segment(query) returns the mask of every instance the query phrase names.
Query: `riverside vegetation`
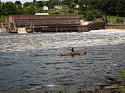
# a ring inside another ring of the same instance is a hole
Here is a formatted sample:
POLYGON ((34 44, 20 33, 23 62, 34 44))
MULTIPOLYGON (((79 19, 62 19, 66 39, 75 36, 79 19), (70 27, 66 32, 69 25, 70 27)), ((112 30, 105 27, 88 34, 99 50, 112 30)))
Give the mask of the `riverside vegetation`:
POLYGON ((0 22, 4 22, 5 20, 5 16, 16 14, 28 14, 43 13, 48 12, 46 13, 53 14, 74 14, 74 13, 78 14, 81 19, 84 19, 88 21, 92 21, 97 20, 103 17, 103 16, 107 16, 108 17, 108 21, 112 23, 123 23, 125 20, 124 15, 125 17, 124 9, 125 11, 125 0, 92 0, 51 0, 47 1, 43 0, 38 1, 34 0, 31 2, 25 2, 22 4, 19 0, 14 2, 8 1, 10 2, 4 2, 0 1, 0 14, 1 12, 0 22), (65 5, 67 6, 61 9, 59 9, 53 7, 57 5, 61 6, 65 5), (48 8, 48 10, 44 10, 43 7, 43 6, 47 6, 48 8))

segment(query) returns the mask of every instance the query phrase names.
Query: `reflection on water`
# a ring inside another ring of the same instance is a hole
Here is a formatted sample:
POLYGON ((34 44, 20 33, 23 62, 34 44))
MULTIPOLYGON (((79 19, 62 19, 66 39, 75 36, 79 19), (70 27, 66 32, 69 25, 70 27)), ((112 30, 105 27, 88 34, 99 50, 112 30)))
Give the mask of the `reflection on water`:
POLYGON ((110 76, 121 78, 119 71, 120 68, 125 68, 124 62, 125 58, 125 53, 124 55, 125 49, 125 32, 123 31, 114 31, 98 30, 100 31, 95 31, 79 33, 73 32, 75 33, 43 33, 39 34, 35 33, 35 34, 31 33, 23 34, 0 34, 0 87, 0 91, 7 93, 11 91, 12 91, 12 93, 21 89, 26 89, 31 92, 36 91, 34 92, 39 93, 39 91, 43 92, 55 90, 56 91, 62 90, 64 91, 68 91, 68 93, 75 93, 80 90, 88 89, 92 89, 96 87, 97 87, 97 85, 105 83, 105 81, 104 77, 106 76, 110 76), (75 51, 87 51, 87 55, 81 55, 61 57, 59 55, 60 52, 69 52, 71 51, 71 47, 75 47, 75 51))

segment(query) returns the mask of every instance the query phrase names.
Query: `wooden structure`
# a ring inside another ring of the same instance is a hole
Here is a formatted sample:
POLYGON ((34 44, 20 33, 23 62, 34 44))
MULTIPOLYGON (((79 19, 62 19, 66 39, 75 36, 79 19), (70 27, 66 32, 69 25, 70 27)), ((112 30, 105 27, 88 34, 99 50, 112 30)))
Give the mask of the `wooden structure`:
POLYGON ((7 16, 9 17, 5 20, 7 21, 5 22, 8 27, 7 26, 7 31, 10 32, 18 32, 18 28, 25 28, 27 32, 40 32, 38 31, 45 32, 62 32, 66 31, 64 32, 69 31, 67 32, 72 31, 78 31, 78 28, 80 24, 80 21, 77 15, 73 14, 74 15, 13 15, 7 16))

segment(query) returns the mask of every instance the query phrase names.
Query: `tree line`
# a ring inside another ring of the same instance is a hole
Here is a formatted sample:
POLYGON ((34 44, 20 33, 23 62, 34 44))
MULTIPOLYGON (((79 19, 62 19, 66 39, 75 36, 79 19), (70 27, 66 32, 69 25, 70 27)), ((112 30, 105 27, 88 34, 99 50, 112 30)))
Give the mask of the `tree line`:
POLYGON ((34 0, 31 2, 26 2, 22 4, 20 1, 15 1, 14 3, 12 2, 1 2, 0 0, 0 9, 1 15, 5 15, 20 14, 34 14, 40 12, 38 13, 43 12, 47 12, 51 10, 52 10, 54 5, 68 5, 69 7, 69 9, 65 11, 58 11, 58 13, 56 12, 57 14, 60 13, 60 14, 63 13, 78 13, 80 15, 84 15, 82 16, 86 17, 90 15, 94 15, 93 16, 98 18, 99 16, 104 14, 105 15, 121 16, 121 17, 125 16, 125 0, 57 0, 41 1, 42 0, 38 1, 34 0), (44 11, 42 7, 44 6, 48 6, 49 10, 48 11, 44 11), (76 7, 77 6, 79 7, 76 7))

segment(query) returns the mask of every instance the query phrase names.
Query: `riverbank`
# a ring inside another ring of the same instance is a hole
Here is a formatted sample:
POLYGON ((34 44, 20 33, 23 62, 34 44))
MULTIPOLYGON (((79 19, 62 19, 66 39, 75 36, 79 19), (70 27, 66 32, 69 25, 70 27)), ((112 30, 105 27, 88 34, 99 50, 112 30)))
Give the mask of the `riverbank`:
MULTIPOLYGON (((40 88, 42 87, 37 86, 37 84, 31 84, 29 88, 27 86, 27 89, 23 89, 17 90, 17 92, 26 93, 24 92, 35 93, 42 93, 40 92, 45 93, 125 93, 125 83, 123 82, 120 83, 114 83, 116 84, 112 83, 113 84, 109 83, 111 84, 107 83, 106 85, 99 85, 101 86, 97 89, 91 89, 91 88, 87 90, 82 90, 84 89, 80 88, 79 91, 74 91, 70 92, 72 91, 61 90, 57 88, 57 90, 53 91, 53 90, 45 92, 41 92, 44 90, 40 88)), ((49 85, 49 87, 54 87, 53 86, 53 85, 49 85)), ((58 87, 58 85, 56 86, 55 84, 55 87, 58 87)), ((50 89, 52 88, 48 88, 50 89)))

